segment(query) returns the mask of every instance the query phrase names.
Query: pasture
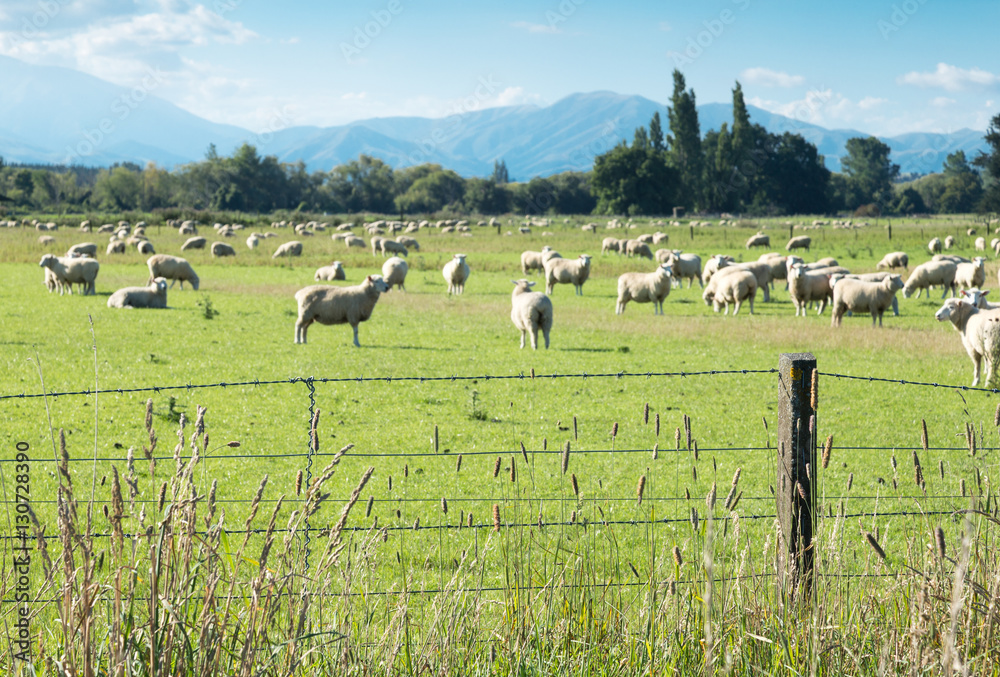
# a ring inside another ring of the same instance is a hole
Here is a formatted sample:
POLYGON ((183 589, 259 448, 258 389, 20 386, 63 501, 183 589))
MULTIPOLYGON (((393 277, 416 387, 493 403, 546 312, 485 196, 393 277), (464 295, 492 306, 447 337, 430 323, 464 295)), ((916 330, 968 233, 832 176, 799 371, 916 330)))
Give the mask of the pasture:
MULTIPOLYGON (((239 629, 225 639, 224 673, 247 664, 240 647, 256 647, 255 670, 246 674, 309 674, 309 670, 342 668, 345 674, 907 674, 924 660, 942 670, 944 657, 957 655, 979 675, 996 671, 997 558, 977 545, 996 534, 990 518, 971 515, 972 523, 953 511, 972 506, 991 516, 995 503, 996 396, 989 393, 820 377, 817 440, 833 435, 832 462, 820 474, 819 578, 811 604, 781 604, 789 593, 776 574, 773 530, 777 376, 768 371, 784 352, 813 352, 821 372, 964 386, 971 382, 971 365, 951 324, 933 320, 941 294, 906 300, 899 293, 900 316, 873 330, 870 316, 847 318, 833 330, 828 313, 797 318, 783 284, 736 317, 715 314, 701 299, 701 288, 674 288, 655 317, 651 304, 630 303, 622 316, 615 316, 616 280, 623 271, 652 271, 648 260, 600 254, 601 239, 665 231, 669 247, 701 255, 703 263, 716 252, 749 262, 765 251, 783 251, 789 227, 781 219, 742 226, 672 227, 637 218, 635 230, 605 230, 555 218, 550 226, 518 234, 517 220, 466 235, 421 229, 410 255, 406 291, 382 294, 370 320, 360 325, 360 349, 352 346, 350 326, 311 326, 308 345, 294 345, 295 291, 312 284, 315 269, 340 259, 348 273, 345 285, 379 272, 383 259, 367 249, 347 249, 327 232, 301 238, 285 228, 251 252, 243 242, 257 224, 229 239, 237 257, 214 260, 208 251, 178 251, 186 236, 155 224, 146 230, 157 252, 185 256, 201 277, 201 289, 169 290, 167 310, 119 310, 106 308, 108 294, 148 279, 144 255, 103 255, 106 236, 65 227, 50 233, 55 245, 41 246, 33 228, 0 229, 0 395, 282 381, 268 384, 1 400, 5 460, 20 441, 30 444, 33 507, 48 534, 57 532, 58 454, 52 431, 66 430, 67 464, 82 518, 92 487, 95 498, 93 533, 113 532, 113 525, 100 511, 112 503, 112 464, 125 477, 127 451, 134 448, 137 494, 122 525, 136 548, 132 560, 149 568, 151 534, 164 533, 164 511, 196 494, 197 529, 211 532, 203 500, 215 480, 218 506, 234 533, 177 540, 177 563, 201 562, 209 574, 191 574, 170 583, 171 633, 162 646, 141 612, 127 643, 138 656, 159 645, 182 671, 209 659, 211 642, 199 637, 200 575, 219 576, 222 588, 254 592, 229 613, 239 629), (510 281, 522 277, 518 257, 549 244, 565 257, 594 256, 590 278, 576 297, 570 284, 553 292, 551 349, 518 349, 519 334, 510 321, 510 281), (42 284, 41 255, 62 254, 72 243, 99 242, 101 268, 95 297, 49 293, 42 284), (329 495, 311 517, 311 546, 303 541, 297 472, 319 475, 334 453, 352 444, 322 487, 329 495), (471 275, 462 296, 449 297, 441 269, 454 253, 466 253, 471 275), (269 534, 251 533, 242 571, 237 547, 250 516, 255 530, 277 523, 271 568, 258 561, 269 534), (199 464, 185 470, 198 405, 207 407, 199 464), (292 238, 304 241, 303 256, 272 261, 273 249, 292 238), (743 243, 760 228, 771 236, 771 250, 744 250, 743 243), (312 597, 307 632, 294 626, 307 587, 312 597), (340 529, 341 510, 369 468, 373 469, 340 529), (157 439, 154 470, 142 449, 150 446, 145 401, 157 439), (310 404, 318 411, 316 454, 309 458, 310 404), (732 514, 723 507, 733 477, 743 495, 732 514), (940 526, 947 540, 947 560, 930 547, 940 526), (919 450, 925 487, 914 482, 913 450, 919 450), (911 618, 915 602, 922 599, 930 618, 911 618), (182 444, 177 445, 178 414, 188 421, 182 444), (886 554, 884 561, 866 541, 871 534, 886 554), (922 450, 921 420, 931 442, 922 450)), ((973 257, 973 226, 989 241, 988 227, 969 218, 892 222, 892 241, 882 224, 795 231, 813 237, 806 262, 830 255, 853 272, 869 272, 886 251, 905 251, 911 268, 927 259, 930 237, 955 236, 955 254, 973 257)), ((59 618, 58 603, 37 604, 35 652, 52 656, 73 643, 67 610, 61 631, 41 629, 59 618)), ((106 597, 94 608, 95 635, 79 640, 77 655, 116 637, 106 597)), ((95 539, 102 558, 92 577, 106 582, 129 561, 112 539, 95 539)), ((33 591, 60 589, 33 559, 33 591)), ((151 597, 144 573, 124 594, 138 600, 151 597)), ((986 288, 997 290, 997 265, 991 254, 986 288)))

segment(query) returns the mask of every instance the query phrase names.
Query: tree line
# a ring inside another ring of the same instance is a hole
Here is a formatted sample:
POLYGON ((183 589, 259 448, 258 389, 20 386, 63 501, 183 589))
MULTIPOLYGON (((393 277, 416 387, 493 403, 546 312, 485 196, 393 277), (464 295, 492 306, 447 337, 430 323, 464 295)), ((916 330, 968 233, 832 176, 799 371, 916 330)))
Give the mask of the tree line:
POLYGON ((0 207, 46 212, 123 211, 187 208, 259 213, 287 210, 332 213, 374 213, 416 216, 440 213, 471 214, 567 214, 668 215, 677 207, 696 212, 766 215, 839 213, 876 214, 1000 212, 1000 115, 994 117, 985 138, 991 151, 970 161, 961 150, 949 155, 942 171, 905 184, 898 183, 899 166, 891 162, 889 146, 873 136, 849 139, 839 173, 829 171, 816 147, 797 133, 775 134, 752 122, 738 81, 732 91, 733 123, 701 135, 694 90, 687 88, 683 74, 673 71, 674 87, 664 126, 659 111, 627 141, 596 157, 591 172, 570 172, 518 182, 511 180, 504 160, 498 160, 490 177, 465 178, 435 163, 394 169, 378 158, 365 155, 327 171, 307 172, 304 162, 282 163, 273 155, 261 156, 253 145, 245 144, 226 157, 210 146, 204 159, 168 171, 155 165, 118 164, 100 168, 0 164, 0 207))

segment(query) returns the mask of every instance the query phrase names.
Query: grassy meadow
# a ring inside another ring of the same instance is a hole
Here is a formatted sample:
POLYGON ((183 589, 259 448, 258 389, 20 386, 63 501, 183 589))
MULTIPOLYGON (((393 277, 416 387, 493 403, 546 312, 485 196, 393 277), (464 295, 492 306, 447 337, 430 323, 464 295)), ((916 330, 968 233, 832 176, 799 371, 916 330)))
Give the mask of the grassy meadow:
MULTIPOLYGON (((989 392, 820 377, 817 440, 833 439, 829 465, 819 471, 815 585, 807 592, 784 584, 776 563, 781 537, 774 526, 778 379, 779 353, 812 352, 821 372, 962 386, 971 383, 971 364, 952 325, 933 320, 941 298, 899 299, 900 317, 886 316, 881 330, 859 315, 831 329, 829 312, 797 318, 783 285, 733 318, 711 312, 698 286, 673 289, 658 317, 649 304, 630 303, 622 317, 614 314, 618 274, 653 269, 653 262, 600 253, 602 238, 666 231, 671 249, 755 260, 742 244, 761 228, 780 252, 790 233, 785 218, 688 228, 637 219, 629 230, 605 229, 606 219, 562 218, 519 235, 520 218, 504 218, 501 230, 474 226, 470 235, 421 229, 404 291, 383 295, 353 346, 350 326, 311 326, 308 345, 293 345, 296 290, 313 283, 314 269, 340 259, 351 285, 380 270, 382 257, 332 241, 329 232, 299 238, 286 227, 251 252, 244 243, 249 232, 271 230, 262 218, 230 240, 238 256, 214 261, 207 250, 184 252, 202 280, 199 291, 170 289, 166 310, 118 310, 105 307, 114 289, 146 283, 145 255, 104 256, 105 235, 81 233, 63 219, 37 216, 64 224, 43 247, 34 228, 0 228, 0 395, 104 390, 268 381, 278 384, 1 399, 3 490, 13 501, 16 444, 29 444, 32 508, 48 544, 31 562, 31 656, 38 675, 387 674, 1000 674, 996 641, 1000 571, 996 553, 997 397, 989 392), (521 277, 519 253, 549 244, 565 257, 592 254, 592 272, 579 297, 568 284, 555 287, 551 349, 522 350, 510 317, 511 280, 521 277), (38 259, 84 241, 99 243, 97 294, 60 296, 45 289, 38 259), (472 272, 463 295, 450 298, 440 268, 457 252, 465 253, 472 272), (273 249, 292 238, 305 242, 302 258, 272 261, 273 249), (310 404, 320 413, 312 438, 310 404)), ((864 227, 795 230, 814 239, 806 261, 832 256, 853 272, 869 272, 888 251, 907 251, 911 268, 927 259, 929 238, 955 236, 954 254, 976 256, 968 227, 991 240, 991 227, 970 217, 897 221, 864 227)), ((6 539, 0 571, 5 625, 16 622, 12 540, 6 539)), ((159 252, 177 255, 184 236, 150 219, 146 234, 159 252)), ((0 666, 23 669, 14 644, 0 643, 0 666)), ((998 264, 989 254, 986 288, 996 289, 998 264)), ((198 232, 213 241, 210 223, 198 232)))

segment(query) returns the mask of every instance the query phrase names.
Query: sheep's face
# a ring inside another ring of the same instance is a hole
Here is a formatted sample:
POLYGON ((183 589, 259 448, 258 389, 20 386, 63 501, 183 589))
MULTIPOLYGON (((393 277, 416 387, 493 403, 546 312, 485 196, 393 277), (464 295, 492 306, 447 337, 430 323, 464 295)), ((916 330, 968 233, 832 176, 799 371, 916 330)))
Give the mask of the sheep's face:
POLYGON ((51 267, 52 262, 56 260, 55 256, 51 254, 44 254, 40 262, 40 267, 51 267))
POLYGON ((977 288, 972 288, 967 290, 962 291, 962 296, 968 300, 970 304, 978 308, 984 308, 986 303, 986 297, 990 290, 981 290, 977 288))
POLYGON ((464 263, 467 255, 463 254, 456 254, 453 259, 460 263, 464 263))
POLYGON ((658 269, 663 272, 667 277, 672 277, 672 267, 668 264, 662 264, 658 269))
POLYGON ((579 258, 581 262, 584 266, 590 266, 591 256, 586 254, 581 254, 579 258))
POLYGON ((972 263, 978 268, 983 268, 986 259, 983 257, 976 257, 972 259, 972 263))
POLYGON ((903 281, 901 276, 897 275, 893 275, 889 277, 891 281, 890 289, 894 290, 898 290, 902 289, 906 285, 903 281))
POLYGON ((968 303, 966 299, 956 298, 949 298, 944 303, 940 309, 935 314, 935 318, 939 321, 944 321, 950 319, 953 312, 961 303, 968 303))
POLYGON ((384 293, 390 290, 388 286, 380 275, 371 275, 366 278, 367 282, 371 284, 379 293, 384 293))
POLYGON ((167 281, 164 277, 159 277, 154 280, 154 287, 158 293, 165 293, 167 289, 167 281))

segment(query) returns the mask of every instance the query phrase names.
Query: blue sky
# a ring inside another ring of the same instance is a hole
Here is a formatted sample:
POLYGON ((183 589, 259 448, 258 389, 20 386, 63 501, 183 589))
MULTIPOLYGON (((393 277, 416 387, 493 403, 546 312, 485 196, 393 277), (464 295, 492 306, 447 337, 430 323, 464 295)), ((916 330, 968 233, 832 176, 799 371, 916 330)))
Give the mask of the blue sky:
POLYGON ((409 115, 434 117, 500 105, 548 105, 571 93, 606 90, 667 102, 672 90, 671 71, 679 67, 701 102, 730 102, 732 85, 739 79, 749 103, 824 126, 887 135, 916 131, 950 132, 963 128, 983 129, 1000 110, 1000 58, 993 46, 1000 19, 1000 2, 981 0, 840 0, 832 2, 778 0, 644 1, 556 0, 537 2, 522 0, 371 0, 320 2, 253 0, 5 0, 0 6, 0 53, 32 63, 71 67, 127 87, 139 84, 152 68, 163 76, 153 93, 210 120, 263 131, 298 125, 334 125, 370 117, 409 115))

